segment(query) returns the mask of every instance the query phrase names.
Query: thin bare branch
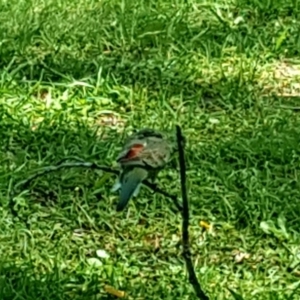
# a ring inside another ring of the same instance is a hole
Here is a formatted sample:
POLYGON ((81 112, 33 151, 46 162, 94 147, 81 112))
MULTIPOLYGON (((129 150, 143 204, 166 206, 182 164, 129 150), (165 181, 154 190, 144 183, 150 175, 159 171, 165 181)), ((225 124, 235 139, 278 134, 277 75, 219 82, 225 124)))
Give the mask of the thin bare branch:
POLYGON ((181 182, 182 200, 183 207, 182 218, 183 218, 182 223, 182 233, 183 255, 186 263, 186 267, 189 275, 189 281, 193 287, 198 298, 202 300, 209 300, 208 296, 204 292, 201 287, 196 275, 191 257, 191 253, 189 239, 189 205, 186 184, 186 167, 184 151, 184 146, 185 140, 182 134, 180 126, 176 126, 176 132, 178 148, 179 155, 180 175, 181 182))
MULTIPOLYGON (((32 181, 39 177, 47 174, 53 172, 66 168, 88 168, 96 170, 101 170, 105 172, 117 175, 119 174, 119 171, 114 169, 91 162, 85 162, 78 158, 72 158, 80 161, 76 162, 62 162, 66 159, 60 161, 60 163, 56 165, 50 166, 45 167, 38 170, 26 179, 16 184, 12 190, 10 197, 10 202, 11 210, 14 216, 18 216, 13 207, 13 199, 16 193, 17 189, 21 187, 26 189, 32 181)), ((155 192, 160 194, 167 198, 171 199, 174 203, 176 207, 181 213, 182 207, 178 200, 176 196, 168 193, 160 188, 156 184, 146 181, 142 184, 144 184, 155 192)))
POLYGON ((14 189, 16 189, 20 186, 24 186, 25 188, 35 179, 46 174, 57 171, 64 168, 76 168, 80 167, 93 169, 97 170, 101 170, 105 172, 115 174, 119 174, 119 172, 118 171, 105 166, 102 166, 95 163, 87 162, 69 162, 65 163, 62 163, 57 165, 44 167, 37 171, 26 179, 22 181, 17 184, 16 185, 14 189))

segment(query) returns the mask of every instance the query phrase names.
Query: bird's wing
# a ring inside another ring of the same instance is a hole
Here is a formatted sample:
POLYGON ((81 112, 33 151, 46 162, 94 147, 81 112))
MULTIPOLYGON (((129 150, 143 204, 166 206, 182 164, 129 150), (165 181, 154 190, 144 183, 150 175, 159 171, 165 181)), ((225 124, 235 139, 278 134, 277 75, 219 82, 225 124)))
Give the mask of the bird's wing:
POLYGON ((163 134, 155 130, 145 128, 133 134, 126 140, 124 148, 118 156, 117 160, 123 167, 130 166, 141 166, 153 168, 161 168, 167 163, 170 158, 171 152, 171 146, 168 142, 163 134))
POLYGON ((138 159, 139 159, 139 154, 143 151, 145 147, 145 143, 141 141, 134 141, 132 142, 124 147, 124 148, 118 156, 117 158, 117 162, 121 163, 121 164, 128 161, 134 161, 138 159))
POLYGON ((154 137, 149 137, 147 140, 147 147, 140 154, 141 158, 144 162, 144 163, 153 168, 160 168, 164 166, 168 161, 170 157, 170 150, 171 150, 168 142, 167 141, 160 138, 154 137))
POLYGON ((121 165, 126 166, 141 166, 153 168, 160 168, 164 166, 168 161, 170 157, 170 148, 169 144, 165 141, 159 138, 154 137, 150 137, 138 143, 135 140, 135 142, 127 146, 119 155, 117 160, 121 165))

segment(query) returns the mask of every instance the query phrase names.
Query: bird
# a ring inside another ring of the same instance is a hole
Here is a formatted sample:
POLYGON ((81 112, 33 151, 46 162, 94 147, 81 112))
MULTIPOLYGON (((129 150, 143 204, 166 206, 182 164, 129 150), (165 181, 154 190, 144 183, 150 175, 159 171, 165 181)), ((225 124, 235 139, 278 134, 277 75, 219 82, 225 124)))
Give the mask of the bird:
POLYGON ((169 161, 171 156, 173 147, 171 142, 166 137, 166 135, 159 131, 149 128, 144 128, 134 133, 126 140, 122 149, 116 159, 120 166, 121 170, 120 175, 112 189, 112 191, 120 190, 120 195, 116 210, 120 211, 124 210, 132 196, 137 196, 139 192, 143 180, 150 179, 153 183, 158 173, 166 166, 169 161))

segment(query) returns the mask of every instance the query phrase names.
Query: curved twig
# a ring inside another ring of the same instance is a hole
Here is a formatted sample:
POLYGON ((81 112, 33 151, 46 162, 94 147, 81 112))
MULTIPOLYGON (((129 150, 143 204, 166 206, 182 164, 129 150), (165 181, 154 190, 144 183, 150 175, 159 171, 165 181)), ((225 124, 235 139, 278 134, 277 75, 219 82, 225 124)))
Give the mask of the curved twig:
MULTIPOLYGON (((64 163, 60 160, 60 164, 52 166, 48 166, 40 169, 26 179, 16 184, 12 190, 10 194, 10 207, 12 212, 14 216, 18 216, 17 215, 13 207, 13 199, 15 195, 17 188, 22 187, 28 187, 31 182, 35 179, 39 177, 58 170, 65 168, 71 168, 75 167, 76 168, 80 167, 93 169, 95 170, 99 170, 116 175, 118 175, 119 171, 114 169, 91 162, 86 162, 76 158, 80 162, 68 162, 64 163)), ((155 192, 160 194, 172 200, 177 208, 181 213, 182 207, 175 195, 170 194, 163 190, 159 188, 156 184, 146 181, 142 183, 155 192)))

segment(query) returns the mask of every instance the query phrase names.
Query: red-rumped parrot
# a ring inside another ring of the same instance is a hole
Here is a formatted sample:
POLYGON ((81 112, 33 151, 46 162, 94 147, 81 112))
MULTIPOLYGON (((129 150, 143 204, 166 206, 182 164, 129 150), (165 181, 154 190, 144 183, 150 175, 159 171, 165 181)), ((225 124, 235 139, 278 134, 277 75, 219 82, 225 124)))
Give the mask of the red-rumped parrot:
POLYGON ((123 148, 116 160, 120 164, 121 172, 119 177, 112 189, 112 191, 116 191, 120 189, 120 198, 116 210, 119 211, 123 210, 132 196, 137 196, 142 182, 146 179, 150 179, 154 180, 159 171, 167 164, 170 159, 173 148, 172 144, 163 133, 152 129, 145 128, 133 134, 126 140, 123 148))

